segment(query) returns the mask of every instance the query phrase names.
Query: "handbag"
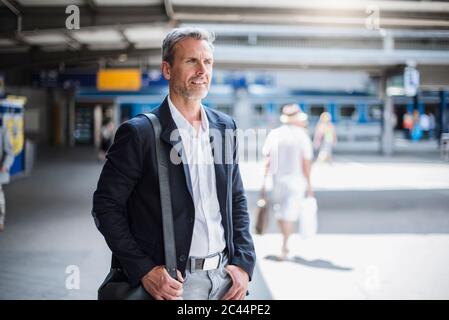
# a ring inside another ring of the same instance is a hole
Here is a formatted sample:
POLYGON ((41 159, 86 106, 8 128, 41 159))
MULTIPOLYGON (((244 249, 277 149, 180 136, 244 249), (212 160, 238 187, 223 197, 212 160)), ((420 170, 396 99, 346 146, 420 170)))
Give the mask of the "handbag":
POLYGON ((256 213, 256 217, 255 232, 260 235, 265 233, 268 226, 268 222, 269 212, 268 202, 266 190, 266 186, 265 179, 262 188, 260 192, 259 198, 257 201, 256 213))
MULTIPOLYGON (((165 267, 172 278, 177 279, 177 272, 176 253, 170 191, 168 169, 168 162, 166 154, 163 152, 160 141, 161 126, 158 118, 153 113, 144 114, 152 124, 155 138, 156 154, 158 165, 158 173, 160 192, 162 216, 165 256, 165 267)), ((101 285, 98 290, 98 300, 153 300, 153 296, 149 295, 141 283, 136 287, 131 287, 128 282, 128 278, 125 271, 121 268, 117 268, 113 255, 111 266, 111 270, 101 285)))
POLYGON ((303 199, 302 198, 302 202, 300 206, 299 221, 299 232, 302 238, 305 239, 312 237, 316 235, 318 226, 317 215, 317 202, 315 197, 307 197, 303 199))

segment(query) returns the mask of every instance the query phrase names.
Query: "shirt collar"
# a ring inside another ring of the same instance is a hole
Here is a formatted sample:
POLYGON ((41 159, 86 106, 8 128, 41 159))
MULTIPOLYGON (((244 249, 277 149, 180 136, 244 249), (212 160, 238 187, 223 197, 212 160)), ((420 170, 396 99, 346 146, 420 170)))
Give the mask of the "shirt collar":
MULTIPOLYGON (((178 129, 182 129, 187 130, 191 133, 194 134, 195 132, 194 128, 185 118, 176 107, 171 100, 169 94, 168 97, 168 103, 171 114, 178 128, 178 129)), ((203 105, 200 106, 201 116, 201 128, 203 132, 207 132, 209 128, 209 124, 207 116, 203 105)))

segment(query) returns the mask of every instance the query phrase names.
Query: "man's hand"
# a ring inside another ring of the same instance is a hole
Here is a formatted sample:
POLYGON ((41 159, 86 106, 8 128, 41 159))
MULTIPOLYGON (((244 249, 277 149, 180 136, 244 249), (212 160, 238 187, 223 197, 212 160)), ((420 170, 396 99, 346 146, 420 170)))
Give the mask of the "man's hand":
POLYGON ((232 280, 233 284, 227 293, 223 296, 222 300, 242 300, 245 298, 249 281, 249 275, 241 268, 237 266, 233 265, 228 265, 225 267, 232 280))
POLYGON ((142 283, 146 291, 157 300, 178 300, 182 299, 182 295, 183 291, 182 287, 182 283, 184 280, 179 270, 177 271, 178 281, 172 278, 168 273, 164 266, 157 266, 145 275, 141 280, 142 283))
POLYGON ((5 173, 8 171, 5 167, 1 166, 0 168, 0 172, 5 173))

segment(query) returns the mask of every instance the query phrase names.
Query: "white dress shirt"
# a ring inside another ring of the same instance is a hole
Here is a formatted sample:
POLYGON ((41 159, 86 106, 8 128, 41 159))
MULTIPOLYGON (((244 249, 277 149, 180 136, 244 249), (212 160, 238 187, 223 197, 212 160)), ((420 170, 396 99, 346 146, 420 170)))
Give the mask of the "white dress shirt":
POLYGON ((203 106, 201 106, 201 124, 197 134, 195 129, 184 117, 174 105, 168 96, 168 102, 171 114, 180 134, 190 173, 193 200, 195 209, 195 217, 192 241, 189 256, 202 257, 215 253, 223 251, 226 246, 224 231, 217 194, 215 170, 209 135, 209 123, 203 106))

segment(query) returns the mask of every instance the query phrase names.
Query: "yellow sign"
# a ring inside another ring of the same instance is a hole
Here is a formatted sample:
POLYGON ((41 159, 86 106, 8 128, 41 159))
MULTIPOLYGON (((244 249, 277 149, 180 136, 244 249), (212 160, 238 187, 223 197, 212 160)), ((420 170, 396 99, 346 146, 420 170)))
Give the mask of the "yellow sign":
POLYGON ((141 71, 138 69, 102 69, 97 74, 97 89, 100 91, 136 91, 140 90, 141 86, 141 71))

